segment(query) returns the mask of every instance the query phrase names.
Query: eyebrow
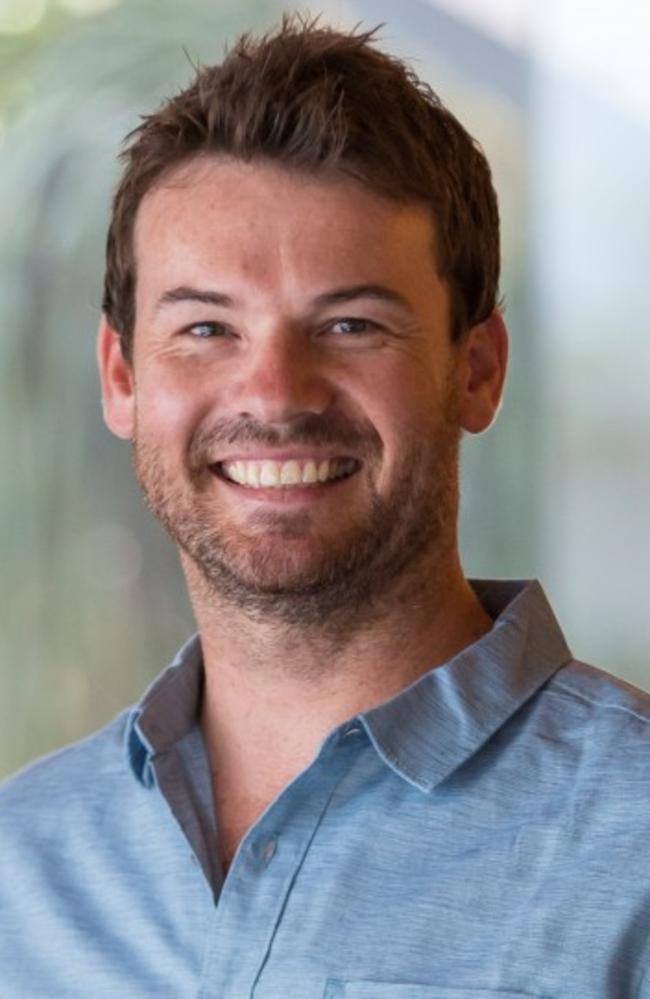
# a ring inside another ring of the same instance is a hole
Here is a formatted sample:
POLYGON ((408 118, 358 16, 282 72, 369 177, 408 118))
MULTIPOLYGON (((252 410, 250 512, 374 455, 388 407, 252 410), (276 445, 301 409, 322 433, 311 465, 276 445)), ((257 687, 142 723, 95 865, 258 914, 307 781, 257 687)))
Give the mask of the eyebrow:
POLYGON ((164 292, 157 301, 155 311, 158 312, 166 306, 182 302, 196 302, 211 305, 231 307, 236 303, 228 294, 212 290, 206 290, 185 286, 180 286, 164 292))
MULTIPOLYGON (((314 306, 320 308, 352 301, 359 298, 367 298, 390 303, 412 311, 409 301, 400 293, 382 284, 361 284, 335 289, 318 295, 313 301, 314 306)), ((202 304, 226 307, 234 307, 237 301, 227 294, 216 290, 202 289, 186 286, 180 286, 163 292, 156 305, 155 309, 156 313, 166 306, 184 302, 197 302, 202 304)))
POLYGON ((367 298, 399 305, 411 311, 411 306, 408 300, 400 293, 386 286, 379 284, 362 284, 333 290, 317 296, 313 303, 318 307, 322 307, 351 301, 358 298, 367 298))

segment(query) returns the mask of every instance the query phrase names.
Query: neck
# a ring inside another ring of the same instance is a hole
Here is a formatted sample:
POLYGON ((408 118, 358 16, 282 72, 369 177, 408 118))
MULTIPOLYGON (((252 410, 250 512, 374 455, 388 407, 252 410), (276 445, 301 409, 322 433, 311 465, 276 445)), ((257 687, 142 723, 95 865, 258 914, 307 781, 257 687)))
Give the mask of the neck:
POLYGON ((306 766, 329 731, 347 719, 390 698, 435 666, 441 665, 490 630, 492 623, 463 575, 456 552, 437 571, 401 581, 386 598, 353 621, 331 621, 316 629, 253 618, 209 592, 193 563, 182 560, 201 637, 205 674, 202 726, 213 770, 224 768, 230 760, 240 768, 245 757, 251 768, 273 773, 276 782, 306 766))

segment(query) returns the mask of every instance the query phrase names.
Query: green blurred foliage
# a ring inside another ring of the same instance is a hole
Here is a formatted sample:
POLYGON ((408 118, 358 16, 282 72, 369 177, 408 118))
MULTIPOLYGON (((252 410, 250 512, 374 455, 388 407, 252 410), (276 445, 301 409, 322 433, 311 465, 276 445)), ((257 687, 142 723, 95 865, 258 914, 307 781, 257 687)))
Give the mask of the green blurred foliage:
MULTIPOLYGON (((218 61, 225 45, 243 30, 265 28, 278 21, 281 6, 269 2, 122 0, 103 12, 78 17, 51 0, 40 23, 23 35, 0 36, 0 174, 4 196, 0 202, 0 460, 4 475, 0 492, 4 555, 0 599, 6 615, 0 634, 0 777, 40 754, 93 730, 135 699, 194 627, 174 549, 144 508, 130 466, 129 446, 111 438, 102 421, 93 342, 100 312, 104 244, 111 193, 118 177, 117 153, 123 138, 145 113, 192 78, 193 63, 218 61)), ((518 112, 493 94, 479 91, 431 52, 416 70, 429 78, 483 143, 494 168, 504 221, 505 288, 516 347, 507 397, 497 433, 465 444, 463 504, 464 539, 470 573, 524 576, 532 570, 535 547, 535 486, 531 468, 536 421, 535 397, 530 378, 532 339, 525 334, 525 281, 521 218, 525 208, 523 127, 518 112)), ((349 23, 359 21, 351 4, 349 23)))
POLYGON ((51 3, 39 26, 27 34, 0 38, 0 172, 3 194, 0 204, 0 445, 3 554, 0 599, 4 612, 0 641, 0 774, 10 772, 28 759, 95 728, 136 697, 194 627, 174 550, 144 509, 133 480, 128 445, 112 440, 102 423, 93 343, 100 313, 104 242, 111 192, 117 178, 116 152, 142 111, 152 108, 193 76, 192 62, 219 60, 226 42, 240 32, 277 21, 279 6, 266 3, 137 1, 121 3, 96 16, 78 17, 51 3))

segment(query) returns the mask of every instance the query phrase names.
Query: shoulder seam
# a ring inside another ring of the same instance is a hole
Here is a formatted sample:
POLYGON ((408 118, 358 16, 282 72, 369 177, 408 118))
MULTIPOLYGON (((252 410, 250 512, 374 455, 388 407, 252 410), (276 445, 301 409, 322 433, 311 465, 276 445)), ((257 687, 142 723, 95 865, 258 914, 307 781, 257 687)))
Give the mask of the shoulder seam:
MULTIPOLYGON (((559 688, 577 698, 595 706, 621 711, 645 723, 650 723, 650 718, 636 712, 632 709, 624 705, 597 700, 586 695, 582 692, 578 691, 559 680, 555 680, 554 687, 559 688)), ((557 693, 557 690, 547 686, 544 693, 557 693)))

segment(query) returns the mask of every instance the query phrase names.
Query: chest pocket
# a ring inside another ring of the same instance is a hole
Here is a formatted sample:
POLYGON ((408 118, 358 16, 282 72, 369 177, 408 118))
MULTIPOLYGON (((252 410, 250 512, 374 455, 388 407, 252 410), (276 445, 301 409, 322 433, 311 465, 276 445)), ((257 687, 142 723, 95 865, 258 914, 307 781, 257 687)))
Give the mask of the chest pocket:
POLYGON ((347 981, 336 979, 327 979, 323 999, 489 999, 494 996, 512 999, 552 999, 552 996, 497 989, 469 989, 430 985, 366 980, 347 981))

